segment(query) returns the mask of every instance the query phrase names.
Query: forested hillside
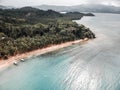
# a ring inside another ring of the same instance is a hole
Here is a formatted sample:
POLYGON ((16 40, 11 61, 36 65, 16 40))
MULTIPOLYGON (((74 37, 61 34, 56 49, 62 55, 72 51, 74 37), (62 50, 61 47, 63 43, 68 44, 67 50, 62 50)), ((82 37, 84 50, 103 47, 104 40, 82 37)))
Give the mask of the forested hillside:
POLYGON ((81 39, 88 38, 92 39, 95 38, 95 34, 91 32, 89 28, 87 28, 83 25, 79 25, 76 23, 71 21, 74 19, 81 19, 85 14, 80 13, 76 12, 72 12, 64 14, 61 14, 55 11, 51 10, 49 10, 45 11, 34 8, 28 7, 23 7, 25 8, 17 9, 4 9, 6 10, 0 9, 0 58, 6 59, 10 56, 11 56, 22 53, 31 51, 36 49, 43 48, 47 47, 54 44, 58 44, 70 41, 81 39))

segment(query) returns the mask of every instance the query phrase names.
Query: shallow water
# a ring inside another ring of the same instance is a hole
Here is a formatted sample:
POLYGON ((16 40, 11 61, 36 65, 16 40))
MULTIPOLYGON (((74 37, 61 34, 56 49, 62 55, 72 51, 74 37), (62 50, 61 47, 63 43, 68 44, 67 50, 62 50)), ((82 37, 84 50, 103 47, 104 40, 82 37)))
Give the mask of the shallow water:
POLYGON ((93 40, 88 41, 87 43, 81 44, 72 45, 72 46, 49 53, 35 57, 33 57, 25 61, 24 63, 22 62, 16 67, 14 65, 5 70, 0 72, 0 90, 120 90, 120 15, 118 14, 94 14, 97 16, 93 17, 85 17, 81 19, 83 20, 77 20, 78 24, 83 24, 89 27, 94 32, 95 32, 97 38, 93 40))

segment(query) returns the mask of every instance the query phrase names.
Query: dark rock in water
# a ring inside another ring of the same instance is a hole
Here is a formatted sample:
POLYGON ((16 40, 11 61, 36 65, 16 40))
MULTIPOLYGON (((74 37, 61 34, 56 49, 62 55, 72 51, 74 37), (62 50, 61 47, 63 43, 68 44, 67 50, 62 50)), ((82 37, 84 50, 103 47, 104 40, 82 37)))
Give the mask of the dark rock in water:
POLYGON ((95 38, 96 38, 95 34, 93 33, 92 32, 92 37, 95 38))
POLYGON ((84 14, 84 16, 95 16, 95 15, 91 13, 88 13, 84 14))

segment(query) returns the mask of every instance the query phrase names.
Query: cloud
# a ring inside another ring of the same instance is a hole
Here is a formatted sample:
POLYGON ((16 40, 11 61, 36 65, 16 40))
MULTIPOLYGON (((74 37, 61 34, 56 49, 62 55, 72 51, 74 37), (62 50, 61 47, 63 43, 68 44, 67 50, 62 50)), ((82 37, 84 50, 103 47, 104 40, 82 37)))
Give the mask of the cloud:
POLYGON ((1 0, 0 0, 1 3, 3 1, 1 0))
POLYGON ((111 3, 113 3, 113 5, 120 6, 120 0, 115 0, 111 3))
POLYGON ((102 4, 111 5, 120 6, 120 0, 85 0, 87 4, 102 4))
POLYGON ((20 6, 33 5, 33 6, 36 5, 46 4, 53 5, 51 4, 56 5, 73 5, 88 4, 102 4, 111 5, 120 6, 120 0, 69 0, 69 3, 68 0, 0 0, 0 4, 2 5, 15 6, 20 6))

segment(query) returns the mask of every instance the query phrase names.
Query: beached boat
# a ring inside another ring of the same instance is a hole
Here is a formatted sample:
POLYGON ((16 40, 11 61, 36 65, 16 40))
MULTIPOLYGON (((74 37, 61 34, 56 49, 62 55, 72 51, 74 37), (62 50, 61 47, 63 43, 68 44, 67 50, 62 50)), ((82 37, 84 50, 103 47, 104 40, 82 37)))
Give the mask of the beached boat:
POLYGON ((24 59, 20 59, 21 63, 22 62, 26 61, 24 59))
POLYGON ((18 65, 18 62, 14 61, 13 63, 14 65, 18 65))

